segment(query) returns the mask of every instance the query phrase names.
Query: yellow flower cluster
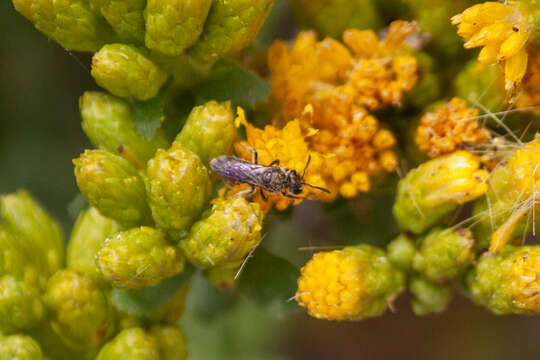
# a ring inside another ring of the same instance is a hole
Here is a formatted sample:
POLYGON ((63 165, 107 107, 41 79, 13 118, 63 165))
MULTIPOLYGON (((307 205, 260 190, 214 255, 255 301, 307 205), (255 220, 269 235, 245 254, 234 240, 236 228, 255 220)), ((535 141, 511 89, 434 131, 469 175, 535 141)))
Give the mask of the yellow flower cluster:
MULTIPOLYGON (((245 126, 247 140, 235 143, 235 150, 239 157, 251 161, 254 154, 247 148, 255 149, 258 153, 259 164, 267 166, 275 160, 280 160, 280 166, 302 174, 311 154, 311 159, 304 177, 305 182, 315 186, 326 187, 326 183, 320 175, 323 164, 323 156, 311 150, 298 120, 289 121, 281 130, 269 124, 263 129, 257 128, 247 122, 243 110, 239 107, 236 121, 237 127, 241 124, 245 126)), ((268 200, 264 200, 259 190, 255 195, 254 199, 265 213, 270 210, 273 203, 278 210, 283 210, 294 204, 299 204, 303 199, 291 199, 279 194, 263 193, 268 200)), ((320 195, 321 191, 306 186, 303 192, 296 196, 303 197, 314 195, 320 195)), ((229 195, 236 193, 246 187, 241 185, 229 191, 229 195)))
POLYGON ((504 3, 500 2, 486 2, 472 6, 451 19, 453 25, 458 25, 458 34, 466 40, 464 47, 468 48, 483 47, 479 54, 478 59, 481 63, 488 64, 499 62, 504 63, 505 87, 512 100, 526 72, 528 58, 526 46, 534 29, 531 9, 522 2, 509 1, 504 3))
POLYGON ((463 148, 487 143, 490 138, 490 134, 488 130, 480 125, 478 121, 478 109, 468 108, 466 100, 455 97, 448 102, 440 105, 439 105, 422 117, 415 133, 415 140, 420 150, 424 152, 431 158, 463 148))
POLYGON ((283 41, 276 41, 271 47, 268 54, 269 67, 272 74, 272 97, 280 109, 276 122, 284 123, 298 117, 304 130, 314 128, 321 131, 308 138, 312 148, 319 153, 336 155, 326 159, 322 171, 322 175, 333 195, 325 196, 322 200, 331 201, 339 194, 348 198, 370 189, 370 177, 381 173, 394 171, 398 164, 397 157, 391 148, 396 144, 392 132, 381 128, 376 118, 369 114, 367 109, 374 110, 387 105, 401 105, 404 92, 412 89, 418 81, 418 62, 402 42, 417 28, 413 22, 393 21, 384 38, 380 41, 374 31, 346 30, 343 35, 343 42, 348 46, 329 38, 318 42, 315 32, 301 32, 290 48, 283 41))
POLYGON ((365 280, 361 273, 364 265, 353 256, 341 251, 317 252, 313 257, 302 269, 302 274, 298 281, 297 301, 301 306, 306 307, 310 315, 319 318, 334 320, 354 319, 362 309, 362 291, 365 280))
POLYGON ((532 47, 529 53, 529 57, 528 68, 525 76, 522 81, 521 93, 520 94, 516 101, 516 108, 525 111, 530 111, 539 116, 540 114, 540 46, 537 45, 532 47))

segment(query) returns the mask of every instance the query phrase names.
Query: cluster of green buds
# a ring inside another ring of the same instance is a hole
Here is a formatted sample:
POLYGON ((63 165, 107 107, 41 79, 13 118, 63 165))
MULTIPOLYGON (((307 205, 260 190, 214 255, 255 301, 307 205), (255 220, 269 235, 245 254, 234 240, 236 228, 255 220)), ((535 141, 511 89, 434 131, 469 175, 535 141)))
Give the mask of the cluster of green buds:
POLYGON ((224 55, 235 54, 244 48, 255 38, 270 12, 274 0, 196 0, 185 2, 178 0, 159 1, 155 0, 77 0, 73 1, 31 0, 13 0, 14 8, 33 23, 36 28, 68 50, 93 52, 92 75, 100 86, 117 96, 145 100, 155 97, 170 75, 174 75, 176 84, 185 84, 185 74, 202 74, 224 55))

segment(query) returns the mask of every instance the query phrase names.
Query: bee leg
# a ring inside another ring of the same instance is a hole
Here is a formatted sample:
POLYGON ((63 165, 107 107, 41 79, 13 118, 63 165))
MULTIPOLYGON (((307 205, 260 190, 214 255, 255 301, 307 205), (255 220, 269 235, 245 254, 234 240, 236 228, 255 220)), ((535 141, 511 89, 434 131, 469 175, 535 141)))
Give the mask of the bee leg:
POLYGON ((279 166, 280 165, 280 161, 281 160, 277 159, 273 161, 269 164, 269 167, 275 166, 279 166))
POLYGON ((285 192, 280 193, 285 197, 293 199, 306 199, 306 197, 300 197, 289 194, 285 192))
POLYGON ((266 203, 268 200, 264 193, 262 188, 258 189, 260 190, 260 194, 262 198, 266 203))
POLYGON ((256 188, 254 185, 250 185, 250 188, 239 192, 234 195, 237 196, 247 197, 251 195, 256 192, 256 188))
POLYGON ((250 151, 252 154, 252 163, 254 164, 258 164, 258 154, 257 150, 254 149, 250 147, 246 146, 242 144, 241 145, 242 147, 248 151, 250 151))

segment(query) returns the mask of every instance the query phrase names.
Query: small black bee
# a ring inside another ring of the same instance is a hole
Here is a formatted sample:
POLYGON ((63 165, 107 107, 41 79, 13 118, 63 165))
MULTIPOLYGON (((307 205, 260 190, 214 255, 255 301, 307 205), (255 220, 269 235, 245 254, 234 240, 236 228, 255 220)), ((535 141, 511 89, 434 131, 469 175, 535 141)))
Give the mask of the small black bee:
POLYGON ((310 155, 301 176, 294 170, 279 166, 279 159, 277 159, 267 166, 262 165, 258 163, 258 153, 255 149, 244 147, 253 154, 253 159, 251 163, 234 156, 222 156, 212 159, 210 163, 211 169, 219 175, 231 186, 241 184, 250 184, 250 189, 236 195, 247 196, 252 194, 259 188, 262 197, 266 202, 266 198, 263 191, 273 194, 281 193, 283 196, 294 199, 304 199, 304 197, 295 196, 302 192, 305 185, 306 186, 330 193, 327 189, 309 184, 304 181, 304 176, 311 159, 310 155))

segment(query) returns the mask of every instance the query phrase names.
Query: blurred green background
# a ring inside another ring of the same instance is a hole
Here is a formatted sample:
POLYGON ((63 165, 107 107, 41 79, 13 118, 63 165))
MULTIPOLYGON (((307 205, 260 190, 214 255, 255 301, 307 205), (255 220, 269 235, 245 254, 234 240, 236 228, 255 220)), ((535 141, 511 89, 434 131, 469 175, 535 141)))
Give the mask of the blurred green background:
MULTIPOLYGON (((210 288, 204 280, 197 279, 188 300, 188 310, 182 322, 189 342, 190 360, 239 359, 443 359, 540 359, 540 322, 538 317, 515 316, 497 317, 474 305, 461 296, 457 296, 445 314, 421 318, 411 315, 408 296, 402 296, 395 304, 396 311, 380 318, 354 323, 335 323, 311 319, 301 310, 285 317, 277 316, 280 312, 262 310, 247 300, 239 300, 210 288)), ((81 129, 77 101, 83 91, 96 88, 89 72, 89 56, 84 54, 72 54, 50 41, 14 10, 10 0, 0 3, 0 162, 0 193, 12 192, 19 188, 28 188, 61 222, 68 235, 72 221, 66 208, 77 192, 71 160, 90 145, 81 129)), ((299 248, 335 243, 342 244, 362 241, 384 243, 392 237, 396 228, 390 221, 391 193, 363 198, 353 202, 331 205, 332 217, 328 217, 322 205, 310 202, 297 207, 292 214, 272 216, 268 219, 266 247, 301 265, 311 256, 311 251, 299 248)))

